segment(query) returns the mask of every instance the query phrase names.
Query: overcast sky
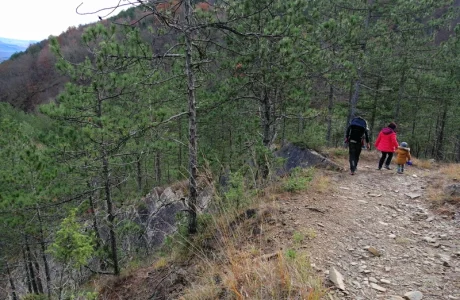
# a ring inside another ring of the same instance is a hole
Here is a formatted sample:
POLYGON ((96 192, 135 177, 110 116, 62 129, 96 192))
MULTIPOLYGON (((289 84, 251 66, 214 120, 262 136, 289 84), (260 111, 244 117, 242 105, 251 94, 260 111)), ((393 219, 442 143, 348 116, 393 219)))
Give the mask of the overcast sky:
MULTIPOLYGON (((100 11, 94 14, 84 15, 77 14, 76 8, 82 3, 78 11, 80 13, 90 13, 108 7, 113 7, 118 4, 119 0, 1 0, 0 9, 0 37, 13 39, 26 40, 33 40, 40 41, 46 39, 51 35, 57 36, 68 29, 68 27, 91 23, 98 21, 98 15, 103 17, 109 13, 109 10, 100 11)), ((121 4, 129 4, 128 0, 121 0, 121 4)), ((123 6, 123 9, 129 8, 131 6, 123 6)), ((120 11, 119 9, 115 14, 120 11)))

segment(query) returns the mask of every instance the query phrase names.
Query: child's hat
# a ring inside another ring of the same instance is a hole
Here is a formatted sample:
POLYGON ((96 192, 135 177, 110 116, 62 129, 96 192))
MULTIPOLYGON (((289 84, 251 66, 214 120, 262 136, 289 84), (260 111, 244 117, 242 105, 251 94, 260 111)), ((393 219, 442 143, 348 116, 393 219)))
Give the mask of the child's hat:
POLYGON ((392 122, 387 126, 390 128, 394 130, 395 130, 397 126, 396 125, 394 122, 392 122))
POLYGON ((406 142, 402 142, 400 146, 402 147, 406 147, 404 148, 408 147, 408 144, 406 142))

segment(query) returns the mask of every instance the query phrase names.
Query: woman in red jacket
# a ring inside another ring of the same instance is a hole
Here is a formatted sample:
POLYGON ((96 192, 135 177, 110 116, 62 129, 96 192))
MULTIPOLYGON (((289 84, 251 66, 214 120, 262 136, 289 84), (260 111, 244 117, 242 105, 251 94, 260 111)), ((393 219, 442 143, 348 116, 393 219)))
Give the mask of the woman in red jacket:
POLYGON ((385 168, 390 170, 390 163, 392 159, 393 154, 399 145, 396 138, 396 124, 392 122, 386 127, 381 130, 375 142, 375 146, 378 150, 382 152, 382 155, 379 161, 378 170, 382 170, 381 169, 385 161, 385 168))

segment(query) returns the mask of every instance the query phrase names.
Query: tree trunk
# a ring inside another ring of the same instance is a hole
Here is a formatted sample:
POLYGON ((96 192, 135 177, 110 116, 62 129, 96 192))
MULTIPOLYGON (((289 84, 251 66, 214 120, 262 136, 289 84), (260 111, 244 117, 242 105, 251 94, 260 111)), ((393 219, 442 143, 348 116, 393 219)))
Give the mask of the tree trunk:
MULTIPOLYGON (((92 218, 93 223, 93 227, 95 234, 95 244, 96 242, 95 248, 99 251, 102 247, 102 241, 98 224, 96 212, 96 207, 94 202, 93 193, 91 193, 88 198, 90 206, 90 211, 92 218)), ((100 266, 101 270, 106 270, 106 264, 104 260, 100 260, 100 266)), ((93 189, 93 186, 89 180, 88 185, 89 189, 93 189)))
POLYGON ((142 166, 141 161, 142 153, 138 153, 136 157, 136 162, 137 174, 137 178, 138 192, 141 193, 142 191, 142 166))
POLYGON ((155 154, 155 176, 157 184, 157 185, 161 185, 162 178, 161 177, 161 155, 160 150, 157 150, 155 154))
POLYGON ((332 132, 332 123, 333 109, 334 103, 333 99, 334 95, 334 89, 332 83, 331 83, 329 87, 329 96, 328 108, 327 123, 327 127, 326 140, 328 145, 331 146, 332 146, 331 136, 332 132))
MULTIPOLYGON (((273 104, 270 98, 269 92, 264 88, 261 98, 260 105, 261 103, 262 118, 263 144, 266 149, 270 149, 273 141, 274 130, 273 109, 273 104)), ((269 174, 269 170, 268 163, 265 157, 263 157, 259 160, 262 162, 261 168, 262 178, 267 179, 269 174)), ((262 152, 261 155, 265 155, 262 152)))
POLYGON ((264 89, 263 93, 261 97, 262 115, 263 144, 266 148, 270 148, 272 137, 271 138, 272 114, 272 105, 270 97, 268 94, 268 92, 264 89))
MULTIPOLYGON (((406 78, 406 68, 403 67, 399 85, 398 96, 397 102, 396 105, 394 119, 397 124, 399 123, 400 110, 404 89, 406 78)), ((403 66, 405 65, 405 60, 406 62, 405 58, 404 61, 403 66)))
POLYGON ((370 122, 370 127, 369 138, 372 142, 374 140, 373 137, 373 131, 375 127, 375 123, 377 115, 377 110, 379 95, 379 90, 381 85, 381 81, 382 81, 381 77, 379 76, 377 80, 375 93, 374 96, 374 101, 373 101, 371 117, 370 122))
POLYGON ((103 168, 104 184, 104 188, 106 200, 108 219, 108 224, 110 235, 111 249, 111 253, 113 265, 114 273, 115 275, 119 275, 120 272, 118 263, 117 244, 115 231, 114 226, 115 228, 115 216, 113 206, 110 184, 109 164, 104 152, 103 159, 103 168))
MULTIPOLYGON (((111 257, 113 264, 114 275, 119 275, 120 272, 118 262, 117 246, 117 242, 115 230, 115 217, 112 198, 110 182, 110 171, 107 151, 106 150, 106 143, 102 137, 102 142, 100 146, 100 152, 102 163, 102 172, 104 188, 105 197, 106 203, 108 224, 111 248, 111 257)), ((98 95, 98 100, 96 110, 96 114, 99 120, 102 116, 102 95, 98 95)), ((103 128, 102 122, 98 121, 98 125, 101 131, 103 128)))
POLYGON ((38 204, 36 204, 37 214, 38 219, 39 223, 40 241, 41 253, 45 269, 45 275, 47 287, 47 293, 48 299, 51 299, 51 278, 49 266, 48 261, 46 255, 46 247, 44 234, 43 230, 41 214, 38 204))
MULTIPOLYGON (((356 116, 356 111, 358 100, 359 100, 361 83, 363 79, 363 74, 364 62, 358 66, 358 70, 357 77, 354 84, 354 91, 352 96, 349 102, 349 112, 347 122, 345 128, 345 137, 348 126, 353 118, 356 116)), ((368 3, 369 7, 367 16, 365 20, 365 24, 364 31, 367 35, 367 30, 368 30, 371 17, 371 7, 373 3, 373 0, 369 0, 368 3)), ((362 43, 363 57, 366 58, 366 46, 367 40, 363 40, 362 43)), ((367 39, 367 36, 363 38, 367 39)))
POLYGON ((448 105, 449 104, 445 103, 439 123, 438 128, 436 139, 436 143, 435 158, 438 160, 442 160, 445 158, 444 155, 444 136, 446 120, 447 119, 448 105))
POLYGON ((33 263, 35 267, 36 275, 36 281, 38 290, 40 294, 43 294, 44 292, 43 286, 40 274, 40 266, 36 258, 34 256, 33 258, 33 263))
POLYGON ((178 149, 178 170, 181 170, 182 164, 182 128, 182 123, 181 118, 178 118, 177 123, 178 121, 178 135, 180 143, 179 142, 178 149))
POLYGON ((344 134, 344 138, 346 138, 346 134, 347 132, 348 126, 350 123, 352 118, 351 111, 351 106, 353 95, 353 80, 350 80, 349 97, 348 101, 349 103, 349 109, 346 122, 344 134))
MULTIPOLYGON (((192 40, 191 33, 188 28, 185 32, 186 53, 185 58, 187 82, 187 87, 189 122, 189 197, 188 201, 189 211, 189 218, 188 231, 191 235, 197 232, 197 151, 197 131, 196 108, 195 81, 195 76, 193 68, 192 47, 192 40)), ((185 12, 185 19, 189 29, 192 25, 192 7, 191 0, 184 0, 185 12)))
POLYGON ((460 134, 457 134, 456 139, 456 146, 455 161, 458 163, 460 163, 460 134))
POLYGON ((18 300, 18 298, 16 294, 16 288, 11 274, 9 266, 8 261, 6 261, 6 265, 7 273, 11 288, 12 292, 12 299, 14 300, 18 300))
POLYGON ((31 283, 31 278, 30 271, 28 267, 27 262, 28 261, 26 256, 26 252, 24 248, 22 248, 23 259, 24 263, 24 268, 26 276, 26 281, 27 289, 29 293, 33 293, 33 291, 31 283))
POLYGON ((26 251, 27 265, 30 275, 30 279, 33 293, 35 294, 39 294, 39 291, 37 281, 37 276, 35 274, 34 268, 32 263, 32 259, 30 251, 30 246, 29 248, 27 236, 25 236, 25 247, 26 251))

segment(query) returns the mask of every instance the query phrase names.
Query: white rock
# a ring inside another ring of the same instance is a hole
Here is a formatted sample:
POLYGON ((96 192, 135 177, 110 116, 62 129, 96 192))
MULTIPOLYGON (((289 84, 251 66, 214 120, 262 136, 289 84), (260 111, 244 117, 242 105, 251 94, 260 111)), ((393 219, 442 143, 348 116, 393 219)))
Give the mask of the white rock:
POLYGON ((423 294, 419 291, 413 291, 405 293, 404 298, 408 300, 421 300, 423 298, 423 294))
POLYGON ((372 277, 369 277, 369 281, 375 283, 377 283, 378 282, 376 278, 372 277))
POLYGON ((421 194, 415 193, 405 193, 405 195, 412 199, 415 199, 421 197, 421 194))
POLYGON ((423 236, 422 240, 427 242, 430 243, 435 243, 436 241, 437 240, 428 236, 424 237, 423 236))
POLYGON ((374 197, 380 197, 383 195, 381 194, 375 194, 371 193, 370 195, 369 193, 369 196, 374 197))
POLYGON ((386 289, 374 283, 371 283, 370 286, 374 289, 382 292, 386 292, 386 289))
POLYGON ((395 234, 391 234, 387 236, 390 238, 393 239, 397 238, 396 237, 396 235, 395 234))
POLYGON ((357 281, 353 281, 352 283, 359 289, 361 289, 361 286, 359 282, 357 281))
POLYGON ((329 271, 329 279, 341 290, 345 290, 344 278, 343 278, 342 274, 335 269, 335 267, 331 267, 329 271))

